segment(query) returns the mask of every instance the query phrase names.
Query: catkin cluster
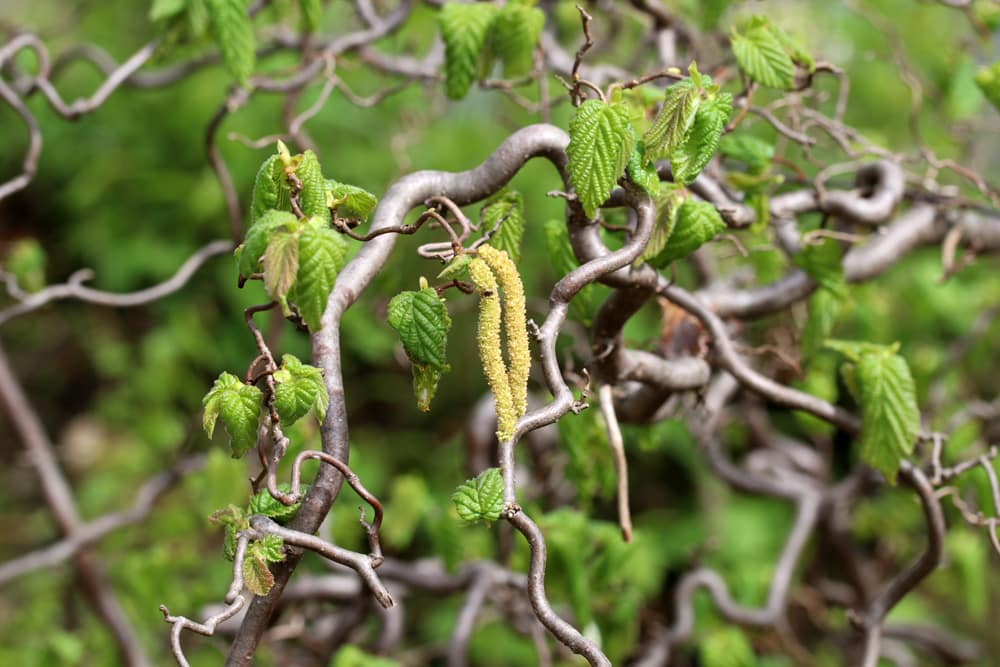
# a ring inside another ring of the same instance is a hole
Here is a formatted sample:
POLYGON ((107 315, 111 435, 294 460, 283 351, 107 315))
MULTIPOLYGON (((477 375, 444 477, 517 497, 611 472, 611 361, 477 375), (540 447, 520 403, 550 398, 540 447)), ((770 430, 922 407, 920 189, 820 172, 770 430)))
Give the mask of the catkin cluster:
POLYGON ((480 307, 477 340, 484 371, 495 397, 498 425, 497 435, 502 442, 513 437, 517 420, 525 413, 527 406, 527 383, 530 370, 530 356, 526 320, 525 295, 519 274, 513 262, 505 251, 483 245, 469 265, 470 276, 480 293, 480 307), (509 361, 509 369, 503 358, 500 331, 502 318, 509 361), (504 304, 501 309, 499 288, 503 290, 504 304))

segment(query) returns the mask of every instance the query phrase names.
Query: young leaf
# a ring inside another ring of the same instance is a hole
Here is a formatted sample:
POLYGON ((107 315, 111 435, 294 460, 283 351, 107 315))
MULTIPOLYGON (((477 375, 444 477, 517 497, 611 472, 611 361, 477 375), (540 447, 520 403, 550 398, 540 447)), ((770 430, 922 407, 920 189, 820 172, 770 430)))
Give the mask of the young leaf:
POLYGON ((413 389, 417 404, 418 409, 422 412, 428 412, 430 408, 430 404, 435 396, 437 387, 442 375, 440 371, 428 365, 417 363, 412 363, 411 368, 413 379, 413 389))
POLYGON ((336 277, 343 265, 347 247, 347 241, 342 235, 328 228, 307 225, 299 237, 299 268, 296 280, 294 300, 304 321, 313 333, 321 328, 321 318, 336 277))
MULTIPOLYGON (((258 514, 271 518, 279 524, 284 524, 294 517, 300 507, 301 503, 296 503, 292 505, 285 505, 272 497, 267 489, 263 489, 254 495, 251 499, 246 513, 248 516, 258 514)), ((282 483, 278 485, 279 489, 285 493, 290 491, 289 483, 282 483)), ((300 489, 303 495, 308 490, 308 485, 303 485, 300 489)))
POLYGON ((244 0, 206 0, 213 38, 220 50, 223 61, 235 79, 242 85, 246 85, 255 65, 255 38, 244 0))
POLYGON ((975 82, 988 101, 996 108, 1000 110, 1000 61, 979 69, 975 76, 975 82))
POLYGON ((732 109, 732 96, 728 93, 721 93, 699 105, 687 139, 671 154, 670 160, 675 183, 687 184, 694 180, 713 157, 732 109))
POLYGON ((655 197, 658 193, 660 188, 659 176, 655 165, 652 161, 645 158, 645 149, 643 140, 637 140, 634 145, 626 170, 628 178, 650 195, 655 197))
POLYGON ((805 271, 815 282, 831 291, 844 295, 846 288, 842 265, 842 251, 840 245, 836 240, 829 238, 823 238, 820 243, 806 245, 793 259, 794 263, 805 271))
POLYGON ((751 135, 731 133, 722 137, 719 147, 720 152, 727 157, 745 163, 750 174, 759 175, 768 170, 774 155, 774 145, 751 135))
POLYGON ((273 374, 276 382, 275 395, 275 407, 283 426, 288 427, 306 414, 310 409, 314 409, 318 420, 322 422, 328 405, 329 399, 320 369, 303 363, 293 355, 285 354, 282 358, 282 368, 273 374))
POLYGON ((279 156, 276 154, 271 156, 261 164, 256 176, 252 193, 251 214, 251 224, 255 223, 266 211, 279 208, 279 194, 280 184, 277 175, 282 173, 279 168, 280 164, 279 156))
POLYGON ((687 198, 678 207, 676 223, 663 251, 649 261, 654 267, 663 268, 675 260, 685 257, 720 233, 727 226, 712 203, 700 202, 687 198))
POLYGON ((326 181, 323 177, 320 165, 314 151, 306 150, 302 155, 299 165, 295 171, 296 177, 300 180, 302 187, 299 196, 299 204, 303 214, 308 217, 318 217, 328 222, 329 218, 329 210, 327 206, 327 194, 326 181))
POLYGON ((445 59, 446 93, 449 98, 458 100, 464 97, 477 74, 479 58, 485 44, 487 35, 496 12, 496 8, 493 4, 480 3, 464 4, 453 2, 446 2, 439 12, 439 26, 445 46, 445 59))
POLYGON ((643 137, 647 157, 668 156, 685 141, 693 123, 700 101, 699 89, 691 79, 685 79, 674 84, 666 89, 664 102, 652 125, 643 137))
POLYGON ((741 33, 734 29, 731 36, 732 48, 740 67, 753 79, 762 85, 785 90, 792 88, 794 83, 794 64, 791 57, 780 40, 764 20, 755 20, 741 33))
POLYGON ((45 287, 46 252, 35 238, 23 238, 13 243, 3 263, 4 270, 13 275, 21 289, 30 293, 39 291, 45 287))
POLYGON ((186 0, 154 0, 150 9, 149 16, 150 21, 154 22, 159 20, 172 18, 185 10, 187 5, 186 0))
POLYGON ((678 191, 671 189, 656 199, 656 206, 657 210, 655 224, 650 240, 640 256, 638 261, 646 261, 659 255, 665 248, 676 224, 681 201, 678 191))
POLYGON ((503 496, 504 486, 502 477, 498 468, 489 468, 481 473, 475 478, 466 481, 455 490, 451 498, 460 517, 467 522, 472 523, 480 520, 490 523, 499 519, 503 508, 503 496))
POLYGON ((293 228, 297 223, 297 218, 292 214, 287 212, 275 210, 268 210, 262 214, 248 230, 244 242, 237 251, 239 273, 246 278, 258 271, 260 259, 268 247, 272 234, 282 227, 293 228))
POLYGON ((279 230, 271 235, 266 251, 262 257, 264 285, 270 298, 277 300, 284 299, 294 283, 298 268, 299 259, 298 254, 298 238, 295 234, 288 231, 279 230))
POLYGON ((468 265, 472 259, 472 255, 462 254, 453 258, 437 276, 438 279, 445 280, 469 280, 468 265))
POLYGON ((605 202, 618 178, 622 175, 631 154, 634 138, 630 125, 626 108, 620 104, 609 105, 599 100, 587 100, 578 107, 569 129, 570 141, 567 148, 569 179, 588 217, 594 217, 600 205, 605 202))
POLYGON ((545 16, 541 9, 508 1, 499 11, 493 21, 490 35, 492 51, 502 60, 505 78, 516 78, 524 75, 531 71, 533 64, 533 52, 541 34, 545 20, 545 16))
POLYGON ((254 595, 261 596, 267 595, 274 584, 274 578, 268 567, 266 560, 260 554, 252 554, 248 552, 242 564, 242 572, 245 585, 254 595))
POLYGON ((307 31, 314 32, 319 26, 323 12, 322 0, 299 0, 300 7, 302 15, 303 23, 307 31))
POLYGON ((209 519, 212 523, 225 526, 238 525, 244 521, 245 517, 243 511, 235 505, 229 503, 228 507, 217 510, 210 515, 209 519))
POLYGON ((883 473, 890 484, 894 484, 900 461, 913 452, 915 442, 920 430, 920 415, 917 403, 915 385, 907 363, 904 358, 897 354, 886 352, 863 354, 857 363, 856 374, 860 396, 863 424, 861 438, 861 457, 865 462, 883 473))
POLYGON ((820 350, 831 333, 843 309, 845 301, 845 293, 822 286, 810 297, 807 306, 808 317, 801 338, 801 355, 803 359, 810 359, 820 350))
POLYGON ((398 333, 408 356, 413 362, 429 365, 436 370, 442 372, 447 370, 446 357, 447 334, 452 323, 444 303, 433 288, 428 288, 418 291, 405 291, 398 294, 390 301, 388 308, 388 322, 398 333))
POLYGON ((334 180, 326 180, 327 200, 326 204, 330 209, 335 209, 340 217, 358 220, 362 222, 366 221, 376 207, 378 200, 376 196, 361 188, 352 185, 340 183, 334 180))
POLYGON ((268 563, 284 561, 285 556, 283 550, 283 539, 274 535, 265 535, 260 540, 252 542, 248 548, 248 556, 259 557, 268 563))
POLYGON ((487 232, 496 228, 496 231, 490 239, 489 245, 500 250, 505 250, 515 263, 520 262, 520 248, 524 232, 523 198, 519 192, 506 192, 482 209, 482 229, 487 232))
POLYGON ((889 346, 867 342, 838 340, 831 339, 824 342, 824 346, 830 349, 838 352, 853 362, 858 362, 863 355, 870 354, 894 354, 897 349, 893 346, 889 346))
POLYGON ((235 376, 223 371, 203 400, 204 410, 203 425, 208 437, 212 437, 217 418, 221 416, 231 439, 230 445, 233 457, 238 458, 255 445, 257 440, 257 432, 262 394, 260 390, 253 386, 245 384, 235 376))

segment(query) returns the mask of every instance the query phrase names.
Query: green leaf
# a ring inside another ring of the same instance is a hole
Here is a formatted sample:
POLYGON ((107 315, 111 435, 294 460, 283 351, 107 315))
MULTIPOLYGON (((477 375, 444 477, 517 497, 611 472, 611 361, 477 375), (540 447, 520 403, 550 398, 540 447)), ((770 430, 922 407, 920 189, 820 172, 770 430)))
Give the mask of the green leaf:
POLYGON ((375 656, 365 652, 364 650, 354 645, 346 645, 339 649, 330 667, 400 667, 401 663, 387 658, 375 656))
POLYGON ((653 158, 661 156, 668 156, 686 140, 694 121, 697 110, 700 105, 700 91, 691 79, 685 79, 667 87, 663 104, 653 123, 643 137, 647 157, 653 158))
POLYGON ((866 342, 839 340, 832 339, 825 341, 824 346, 841 354, 851 361, 858 362, 863 355, 872 354, 895 353, 897 347, 866 342))
POLYGON ((274 584, 274 578, 268 567, 267 562, 260 554, 252 554, 248 551, 242 565, 242 572, 246 588, 250 590, 254 595, 261 596, 267 595, 274 584))
POLYGON ((307 149, 302 155, 295 173, 302 185, 299 195, 299 203, 302 213, 307 217, 318 217, 327 222, 329 221, 329 210, 327 206, 327 188, 326 181, 323 176, 320 164, 314 152, 307 149))
POLYGON ((650 240, 637 261, 646 261, 657 256, 664 250, 675 227, 680 206, 681 199, 677 190, 665 188, 666 192, 656 199, 656 218, 653 231, 650 240))
POLYGON ((676 260, 685 257, 710 240, 727 227, 714 205, 706 202, 698 202, 688 197, 678 207, 676 223, 664 250, 648 262, 656 267, 661 269, 676 260))
POLYGON ((288 427, 306 414, 310 409, 314 409, 318 421, 322 422, 329 402, 329 398, 320 369, 303 363, 292 354, 285 354, 282 358, 282 368, 273 375, 276 382, 275 395, 275 407, 283 426, 288 427))
POLYGON ((856 371, 859 390, 863 424, 861 438, 861 457, 865 462, 883 473, 890 484, 894 484, 900 461, 913 452, 915 442, 920 430, 920 413, 917 403, 915 385, 906 360, 897 354, 885 351, 878 353, 863 354, 858 362, 856 371))
POLYGON ((307 31, 312 32, 316 31, 320 24, 323 12, 322 0, 299 0, 302 15, 303 23, 307 31))
POLYGON ((283 550, 283 539, 274 535, 265 535, 259 540, 252 542, 248 547, 248 557, 259 557, 268 563, 279 562, 283 561, 285 557, 283 550))
POLYGON ((213 38, 221 52, 223 61, 234 78, 242 85, 246 85, 255 65, 255 39, 250 19, 246 11, 246 3, 242 0, 206 0, 213 38))
POLYGON ((734 29, 731 36, 732 48, 740 67, 753 79, 764 86, 786 90, 794 86, 794 62, 779 38, 765 21, 757 20, 751 22, 750 26, 741 33, 734 29))
POLYGON ((988 66, 980 68, 975 75, 975 82, 985 97, 995 108, 1000 109, 1000 60, 988 66))
POLYGON ((374 210, 378 202, 377 197, 369 192, 359 187, 338 182, 334 180, 326 180, 327 200, 326 204, 329 208, 337 210, 338 217, 357 220, 365 222, 374 210))
POLYGON ((588 217, 593 218, 599 208, 607 199, 617 180, 622 174, 630 157, 634 140, 634 134, 631 129, 626 108, 622 104, 608 105, 599 100, 587 100, 578 107, 569 129, 570 140, 567 150, 569 179, 588 217))
POLYGON ((292 214, 287 212, 275 210, 268 210, 261 215, 246 233, 244 242, 237 251, 239 273, 246 278, 258 271, 260 259, 264 254, 269 244, 272 234, 282 228, 290 229, 297 225, 297 218, 292 214))
POLYGON ((278 231, 271 235, 266 251, 262 257, 264 285, 270 298, 280 301, 285 298, 294 283, 298 270, 299 259, 298 254, 298 237, 293 233, 286 231, 278 231))
POLYGON ((545 15, 540 9, 521 4, 509 2, 499 10, 493 21, 490 34, 492 50, 500 59, 503 64, 505 78, 514 78, 522 76, 530 72, 533 66, 533 52, 544 27, 545 15))
POLYGON ((319 228, 307 225, 299 237, 299 268, 295 287, 294 300, 304 321, 313 333, 321 329, 321 319, 337 275, 343 266, 348 243, 342 235, 328 228, 319 228))
POLYGON ((149 15, 149 19, 154 22, 160 20, 172 18, 185 10, 187 6, 186 0, 154 0, 150 9, 149 15))
POLYGON ((845 295, 842 290, 837 291, 821 286, 810 298, 807 305, 807 320, 801 336, 801 355, 803 359, 810 359, 821 349, 833 330, 843 310, 845 302, 845 295))
POLYGON ((719 148, 720 152, 727 157, 745 163, 749 172, 754 175, 762 174, 769 169, 774 155, 774 144, 750 135, 742 133, 730 133, 721 138, 719 148))
POLYGON ((47 258, 45 251, 38 241, 33 238, 24 238, 16 241, 12 244, 3 263, 3 269, 15 278, 19 287, 23 290, 30 293, 38 292, 44 288, 46 283, 45 273, 47 258))
POLYGON ((451 498, 460 517, 467 522, 471 523, 481 520, 490 523, 499 519, 503 508, 503 498, 504 486, 502 477, 498 468, 489 468, 481 473, 475 478, 466 481, 456 489, 451 498))
POLYGON ((523 209, 523 198, 519 192, 505 192, 483 208, 481 213, 482 229, 486 232, 497 230, 490 239, 489 244, 493 247, 507 252, 514 263, 519 262, 525 223, 523 209))
POLYGON ((442 372, 428 365, 413 362, 411 365, 411 369, 413 377, 413 389, 417 404, 418 409, 423 412, 428 412, 442 375, 442 372))
POLYGON ((748 639, 740 629, 732 627, 723 627, 710 632, 701 642, 699 648, 700 664, 706 667, 757 667, 758 662, 748 639))
POLYGON ((417 291, 404 291, 393 297, 388 306, 388 322, 398 333, 410 360, 416 363, 428 365, 440 372, 447 371, 446 356, 447 335, 452 323, 446 306, 433 288, 428 288, 417 291))
POLYGON ((693 123, 686 139, 669 157, 675 182, 685 184, 692 182, 709 162, 715 153, 732 109, 732 96, 727 92, 699 104, 693 123))
POLYGON ((439 26, 445 46, 446 95, 455 100, 463 98, 477 75, 479 58, 484 47, 489 30, 497 10, 494 5, 482 3, 465 4, 450 2, 444 4, 439 13, 439 26))
POLYGON ((655 197, 658 193, 660 188, 660 179, 655 165, 652 161, 645 158, 645 148, 644 143, 641 139, 635 142, 629 161, 626 168, 626 172, 630 180, 650 195, 655 197))
POLYGON ((836 240, 829 238, 822 238, 819 243, 806 245, 801 251, 794 256, 793 262, 802 269, 818 284, 833 292, 845 294, 846 286, 842 265, 842 250, 840 245, 836 240))
POLYGON ((226 508, 218 509, 209 516, 209 520, 213 523, 218 525, 229 526, 240 525, 246 520, 243 511, 235 505, 229 504, 226 508))
POLYGON ((275 154, 266 159, 261 165, 256 175, 252 194, 251 215, 251 224, 255 223, 269 210, 281 208, 279 191, 281 184, 278 179, 284 180, 279 156, 275 154))
MULTIPOLYGON (((556 276, 560 278, 576 269, 579 265, 574 254, 569 240, 568 231, 564 220, 553 219, 546 222, 544 226, 546 238, 546 245, 548 257, 556 276)), ((588 326, 594 314, 597 300, 597 285, 588 284, 575 295, 570 303, 570 314, 572 318, 588 326)))
POLYGON ((468 271, 468 265, 472 259, 472 255, 460 254, 452 259, 437 276, 438 279, 445 280, 460 280, 471 281, 468 271))
POLYGON ((815 63, 813 58, 797 40, 779 27, 772 24, 768 24, 768 30, 775 36, 786 52, 796 64, 800 65, 811 73, 815 68, 815 63))
MULTIPOLYGON (((280 524, 285 524, 294 517, 300 507, 301 503, 296 503, 292 505, 285 505, 270 495, 268 489, 262 489, 251 498, 246 515, 251 516, 257 514, 269 517, 280 524)), ((284 493, 290 493, 290 487, 288 483, 282 483, 277 486, 284 493)), ((299 489, 303 495, 308 489, 308 485, 304 485, 299 489)))
POLYGON ((256 444, 262 392, 254 386, 244 384, 239 378, 223 371, 203 400, 204 409, 203 426, 209 438, 213 436, 216 419, 221 417, 231 438, 230 446, 234 458, 239 458, 256 444))

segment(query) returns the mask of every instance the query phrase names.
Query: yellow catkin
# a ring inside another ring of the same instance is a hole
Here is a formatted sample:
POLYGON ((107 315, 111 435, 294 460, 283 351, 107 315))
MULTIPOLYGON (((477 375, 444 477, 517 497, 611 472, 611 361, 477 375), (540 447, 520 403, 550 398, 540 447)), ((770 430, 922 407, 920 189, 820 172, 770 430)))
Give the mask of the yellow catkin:
POLYGON ((527 385, 529 377, 531 361, 527 328, 526 304, 524 290, 518 270, 506 251, 484 245, 478 249, 478 254, 486 263, 495 275, 503 292, 503 314, 509 364, 509 380, 513 405, 519 418, 525 413, 527 408, 527 385))
POLYGON ((475 257, 468 265, 469 274, 480 293, 478 330, 477 337, 480 357, 486 377, 494 395, 498 422, 497 436, 502 442, 513 437, 518 415, 513 403, 510 384, 506 367, 501 350, 501 339, 500 334, 501 318, 500 294, 495 275, 485 261, 475 257))

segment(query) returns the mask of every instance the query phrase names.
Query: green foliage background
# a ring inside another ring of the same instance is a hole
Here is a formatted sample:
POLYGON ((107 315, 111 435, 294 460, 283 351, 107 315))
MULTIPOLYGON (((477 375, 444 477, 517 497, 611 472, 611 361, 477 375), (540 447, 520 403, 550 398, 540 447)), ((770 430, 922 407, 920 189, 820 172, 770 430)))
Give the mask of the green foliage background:
MULTIPOLYGON (((159 604, 188 615, 221 599, 231 567, 222 557, 223 533, 206 521, 213 510, 249 500, 248 467, 229 458, 222 434, 209 443, 200 429, 201 398, 221 369, 239 373, 256 353, 242 319, 242 308, 268 300, 257 282, 239 291, 232 259, 211 261, 182 292, 145 308, 116 311, 67 301, 12 322, 1 331, 5 347, 58 448, 86 519, 128 505, 141 482, 188 454, 207 452, 206 466, 165 497, 148 521, 109 536, 97 547, 129 615, 159 664, 171 664, 159 604)), ((220 188, 204 157, 204 129, 232 81, 222 67, 208 67, 165 89, 117 91, 99 110, 73 123, 62 121, 36 95, 30 102, 46 137, 38 173, 30 188, 0 204, 0 245, 31 236, 46 248, 48 281, 61 281, 79 267, 93 267, 98 288, 131 291, 168 277, 200 244, 229 234, 220 188)), ((643 607, 662 616, 669 604, 665 586, 698 561, 721 568, 741 603, 760 603, 792 515, 786 503, 734 495, 708 472, 682 422, 627 428, 637 540, 622 545, 615 523, 611 461, 595 409, 559 426, 581 510, 533 506, 551 546, 551 597, 572 609, 581 628, 593 623, 616 664, 636 645, 643 607)), ((385 541, 389 556, 445 558, 449 565, 498 554, 498 527, 462 527, 448 497, 467 476, 461 426, 486 385, 474 360, 475 299, 451 297, 450 364, 429 414, 419 412, 385 312, 390 297, 440 270, 413 252, 426 237, 401 237, 387 270, 344 319, 343 353, 352 438, 351 466, 386 506, 385 541)), ((765 14, 802 41, 813 56, 843 66, 852 80, 847 122, 890 149, 911 149, 908 96, 883 28, 891 26, 925 92, 919 130, 932 149, 989 175, 996 168, 996 117, 972 82, 976 64, 995 60, 994 36, 979 37, 963 15, 933 2, 857 1, 867 16, 834 2, 736 2, 722 14, 722 27, 748 12, 765 14)), ((360 109, 336 93, 309 126, 327 175, 380 194, 399 176, 423 168, 458 170, 477 165, 514 129, 538 120, 502 96, 473 86, 465 100, 447 101, 443 84, 412 85, 372 109, 360 109)), ((869 284, 849 289, 853 305, 834 331, 839 338, 903 344, 923 404, 929 382, 944 374, 952 411, 971 397, 997 394, 996 331, 981 338, 957 366, 942 368, 948 344, 969 330, 979 313, 1000 299, 994 259, 984 258, 941 285, 939 254, 929 248, 869 284)), ((114 665, 115 649, 74 588, 69 566, 31 574, 0 589, 0 665, 114 665)), ((954 526, 946 564, 894 612, 893 620, 926 620, 978 638, 987 644, 986 666, 1000 657, 1000 641, 990 629, 1000 586, 984 534, 954 526)), ((81 42, 99 43, 119 60, 157 33, 142 3, 6 1, 5 20, 41 32, 54 52, 81 42)), ((14 557, 58 538, 17 438, 0 416, 4 438, 0 443, 0 560, 14 557)), ((526 227, 521 264, 531 315, 540 320, 554 274, 547 256, 544 221, 562 216, 562 203, 544 195, 560 183, 549 166, 535 161, 511 183, 524 197, 526 227)), ((864 544, 883 549, 888 574, 919 552, 924 538, 919 508, 905 491, 888 489, 860 507, 852 530, 864 544)), ((255 171, 271 149, 251 149, 227 136, 260 137, 279 129, 282 98, 257 93, 249 106, 225 121, 218 141, 246 210, 255 171)), ((498 621, 486 621, 472 638, 471 661, 477 665, 529 665, 535 662, 531 642, 498 621)), ((724 664, 755 636, 726 629, 699 597, 698 632, 704 664, 724 664)), ((411 647, 446 643, 457 613, 458 600, 427 600, 406 640, 411 647)), ((386 50, 425 48, 436 33, 436 11, 420 5, 403 31, 377 44, 386 50)), ((12 110, 0 105, 0 174, 16 174, 26 143, 24 130, 12 110)), ((77 61, 56 80, 66 99, 90 94, 103 79, 91 66, 77 61)), ((330 530, 337 544, 363 548, 353 501, 336 505, 330 530)), ((836 382, 836 354, 821 351, 804 383, 814 393, 836 382)), ((225 643, 184 636, 192 664, 219 664, 225 643)), ((386 82, 348 60, 338 72, 359 94, 375 91, 386 82)), ((690 21, 714 25, 713 13, 729 2, 667 2, 690 21)), ((625 330, 630 343, 655 342, 661 324, 651 308, 625 330)), ((570 3, 559 2, 554 12, 567 47, 578 44, 578 22, 570 3)), ((327 4, 320 29, 354 24, 347 2, 327 4)), ((308 339, 286 326, 281 350, 308 360, 308 339)), ((311 418, 292 428, 293 448, 319 443, 311 418)), ((751 260, 761 273, 781 274, 777 253, 762 253, 751 260)), ((166 52, 156 62, 166 64, 208 47, 202 45, 166 52)), ((581 327, 569 328, 561 346, 586 345, 581 327)), ((294 64, 280 55, 257 64, 266 71, 294 64)), ((557 106, 551 122, 567 128, 570 106, 557 106)), ((289 3, 278 2, 256 22, 266 24, 289 3)), ((755 123, 749 133, 774 141, 770 127, 755 123)), ((527 555, 518 540, 512 563, 523 570, 527 555)), ((842 156, 822 146, 813 153, 822 162, 842 156)), ((836 82, 827 76, 816 84, 834 95, 836 82)), ((299 103, 304 109, 320 91, 317 83, 299 103)), ((376 664, 342 655, 333 664, 376 664)), ((820 665, 837 664, 833 652, 816 656, 820 665)), ((640 26, 629 18, 622 29, 636 35, 640 26)), ((972 481, 985 491, 985 475, 974 471, 972 481)), ((786 659, 737 664, 791 665, 786 659)), ((792 146, 784 156, 805 165, 792 146)), ((990 434, 969 430, 967 443, 990 434)), ((307 558, 304 567, 322 571, 322 564, 307 558)), ((598 43, 607 26, 594 22, 598 43)), ((258 664, 273 664, 264 649, 258 664)))

